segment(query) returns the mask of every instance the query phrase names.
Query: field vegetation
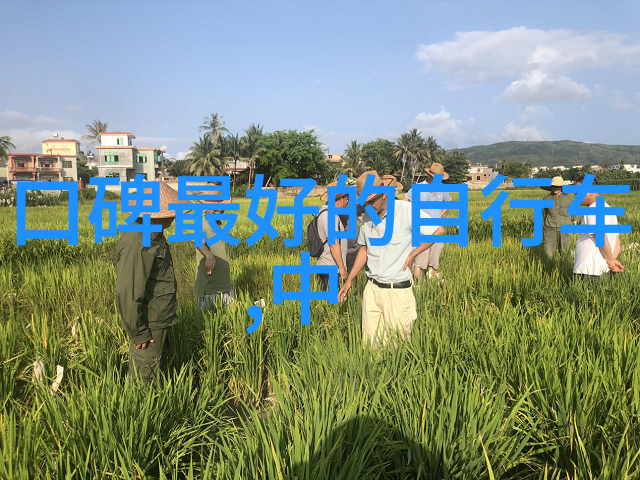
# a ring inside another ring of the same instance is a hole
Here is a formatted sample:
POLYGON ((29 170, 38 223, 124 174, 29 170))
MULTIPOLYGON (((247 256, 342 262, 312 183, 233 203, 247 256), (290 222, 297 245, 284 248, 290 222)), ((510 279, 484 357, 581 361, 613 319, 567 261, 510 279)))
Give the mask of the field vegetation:
MULTIPOLYGON (((638 241, 640 192, 606 196, 611 206, 626 206, 627 214, 619 220, 632 225, 633 233, 622 236, 625 273, 594 284, 575 281, 571 275, 572 257, 544 260, 539 248, 522 248, 519 238, 533 236, 532 211, 504 210, 502 248, 491 247, 491 224, 483 222, 479 214, 493 199, 470 193, 469 248, 447 245, 442 256, 443 283, 427 281, 415 289, 419 309, 411 340, 394 347, 370 352, 360 341, 360 297, 365 278, 361 278, 343 305, 314 302, 310 326, 301 326, 298 302, 272 306, 272 265, 299 263, 301 248, 285 248, 281 237, 292 238, 292 217, 276 215, 273 224, 282 236, 273 241, 266 237, 250 248, 243 243, 230 248, 231 272, 238 301, 231 307, 202 316, 193 297, 196 252, 188 242, 171 245, 179 288, 179 324, 173 329, 171 358, 165 381, 156 391, 143 388, 127 378, 127 339, 115 307, 113 255, 117 239, 94 244, 88 205, 80 205, 80 245, 70 247, 62 240, 30 240, 26 246, 16 246, 15 207, 0 210, 0 479, 45 478, 373 479, 378 478, 543 479, 638 478, 640 470, 640 301, 639 252, 625 247, 638 241), (249 336, 247 308, 261 298, 266 300, 263 325, 249 336), (46 381, 34 383, 32 364, 40 358, 46 368, 46 381), (49 393, 57 364, 66 372, 56 395, 49 393)), ((65 206, 28 208, 28 228, 66 228, 65 206)), ((255 229, 246 216, 249 202, 243 199, 234 235, 246 239, 255 229)), ((509 198, 543 198, 542 190, 512 191, 509 198)), ((286 277, 285 288, 293 289, 299 281, 286 277)), ((278 203, 291 206, 291 198, 278 203)))

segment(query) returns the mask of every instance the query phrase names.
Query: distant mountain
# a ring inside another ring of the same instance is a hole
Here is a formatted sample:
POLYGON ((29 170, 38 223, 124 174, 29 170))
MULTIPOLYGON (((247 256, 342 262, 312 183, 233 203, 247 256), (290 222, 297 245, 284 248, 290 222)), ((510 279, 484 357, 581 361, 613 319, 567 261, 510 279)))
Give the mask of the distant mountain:
POLYGON ((640 145, 613 145, 579 142, 565 140, 561 141, 516 141, 504 142, 483 146, 477 146, 461 149, 472 163, 493 165, 504 159, 513 160, 521 162, 528 162, 533 166, 561 166, 570 167, 574 165, 598 165, 602 164, 611 165, 618 164, 622 161, 626 164, 640 164, 640 145))

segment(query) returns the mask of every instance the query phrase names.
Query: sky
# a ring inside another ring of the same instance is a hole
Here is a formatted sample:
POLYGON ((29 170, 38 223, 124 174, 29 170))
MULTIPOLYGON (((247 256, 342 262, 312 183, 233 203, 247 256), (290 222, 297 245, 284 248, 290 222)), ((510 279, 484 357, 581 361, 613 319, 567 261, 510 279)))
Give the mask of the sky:
POLYGON ((80 139, 94 118, 108 123, 109 130, 134 132, 137 147, 166 147, 167 155, 182 158, 199 135, 203 116, 219 112, 230 131, 242 133, 252 122, 262 124, 266 131, 289 129, 314 129, 330 153, 342 153, 350 141, 366 142, 380 137, 392 140, 413 127, 448 149, 513 140, 569 140, 615 144, 638 144, 640 112, 640 1, 519 1, 369 1, 162 2, 98 2, 3 0, 0 42, 0 135, 11 136, 17 152, 40 152, 40 142, 56 132, 63 137, 80 139))

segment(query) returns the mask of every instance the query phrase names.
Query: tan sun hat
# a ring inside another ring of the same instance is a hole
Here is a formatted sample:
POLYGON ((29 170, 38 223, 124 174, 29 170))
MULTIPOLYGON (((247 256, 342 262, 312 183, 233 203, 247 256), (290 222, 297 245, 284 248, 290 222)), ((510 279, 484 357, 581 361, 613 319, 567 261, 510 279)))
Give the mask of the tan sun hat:
MULTIPOLYGON (((327 185, 327 189, 320 197, 321 202, 326 202, 328 198, 328 188, 330 187, 337 186, 339 182, 335 181, 330 183, 327 185)), ((356 181, 357 180, 352 177, 348 177, 348 178, 345 183, 345 186, 348 187, 356 186, 356 181)), ((336 200, 349 195, 345 193, 341 193, 336 195, 336 200)))
POLYGON ((552 187, 561 187, 565 184, 564 183, 563 177, 559 176, 555 176, 557 177, 553 177, 551 182, 551 186, 546 186, 540 187, 545 190, 550 191, 552 190, 552 187))
MULTIPOLYGON (((175 211, 168 208, 168 204, 173 203, 193 203, 190 201, 181 201, 178 196, 178 192, 172 188, 166 183, 162 181, 158 181, 160 185, 159 190, 159 212, 143 212, 140 214, 149 214, 151 219, 158 218, 170 218, 175 217, 175 211)), ((148 194, 152 193, 152 188, 145 188, 143 193, 148 194)), ((145 200, 143 204, 145 206, 151 206, 151 200, 145 200)), ((129 206, 136 205, 131 199, 129 202, 129 206)), ((134 192, 134 189, 130 190, 134 192)))
POLYGON ((424 169, 427 174, 433 177, 435 174, 439 174, 443 175, 443 180, 445 180, 449 178, 449 174, 445 171, 443 165, 439 163, 435 162, 437 163, 432 163, 430 167, 425 167, 424 169))
MULTIPOLYGON (((359 196, 364 188, 367 177, 370 174, 374 176, 373 186, 392 186, 397 187, 397 182, 394 176, 392 181, 389 177, 385 180, 381 179, 378 174, 375 170, 365 172, 356 179, 357 194, 359 196)), ((383 194, 371 193, 368 197, 365 203, 369 202, 378 196, 383 194)))
POLYGON ((390 186, 395 186, 396 192, 401 192, 403 189, 403 185, 399 182, 397 180, 396 176, 390 174, 382 176, 382 181, 384 182, 390 186))

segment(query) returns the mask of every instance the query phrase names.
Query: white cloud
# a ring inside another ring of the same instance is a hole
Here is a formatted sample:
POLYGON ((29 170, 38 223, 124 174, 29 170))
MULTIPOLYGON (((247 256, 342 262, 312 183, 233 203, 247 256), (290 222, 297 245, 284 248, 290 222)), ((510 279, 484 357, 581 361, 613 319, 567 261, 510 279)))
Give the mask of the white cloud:
POLYGON ((576 82, 565 76, 556 77, 554 78, 539 70, 535 70, 526 74, 520 79, 511 83, 503 93, 506 98, 527 102, 545 102, 554 101, 573 100, 590 96, 591 92, 585 85, 576 82))
POLYGON ((506 124, 502 133, 496 135, 490 134, 490 136, 495 142, 514 141, 541 141, 548 140, 548 135, 543 131, 534 126, 521 125, 517 119, 506 124))
POLYGON ((454 40, 418 46, 416 57, 429 71, 436 71, 451 79, 454 85, 467 82, 483 82, 497 80, 512 80, 504 93, 505 98, 528 102, 539 102, 573 100, 587 96, 591 93, 586 86, 570 78, 569 73, 597 68, 633 69, 640 66, 640 40, 639 36, 608 32, 597 32, 584 34, 567 29, 549 30, 532 29, 525 27, 517 27, 494 32, 483 31, 457 32, 454 40))
POLYGON ((459 132, 461 121, 452 118, 451 114, 442 107, 438 113, 428 113, 422 112, 417 115, 409 128, 416 128, 422 131, 424 136, 433 136, 436 138, 454 135, 459 132))
POLYGON ((609 105, 612 109, 617 110, 625 110, 630 109, 633 107, 632 103, 627 100, 624 91, 613 91, 611 100, 609 101, 609 105))
POLYGON ((185 152, 181 151, 176 154, 176 159, 179 160, 183 160, 188 153, 189 152, 185 152))
POLYGON ((55 132, 61 137, 71 139, 82 140, 82 133, 76 131, 71 129, 64 129, 52 128, 52 125, 56 127, 63 122, 58 119, 42 115, 31 117, 21 112, 8 110, 0 113, 0 135, 8 135, 16 148, 13 152, 26 153, 42 153, 41 142, 52 137, 55 132))

